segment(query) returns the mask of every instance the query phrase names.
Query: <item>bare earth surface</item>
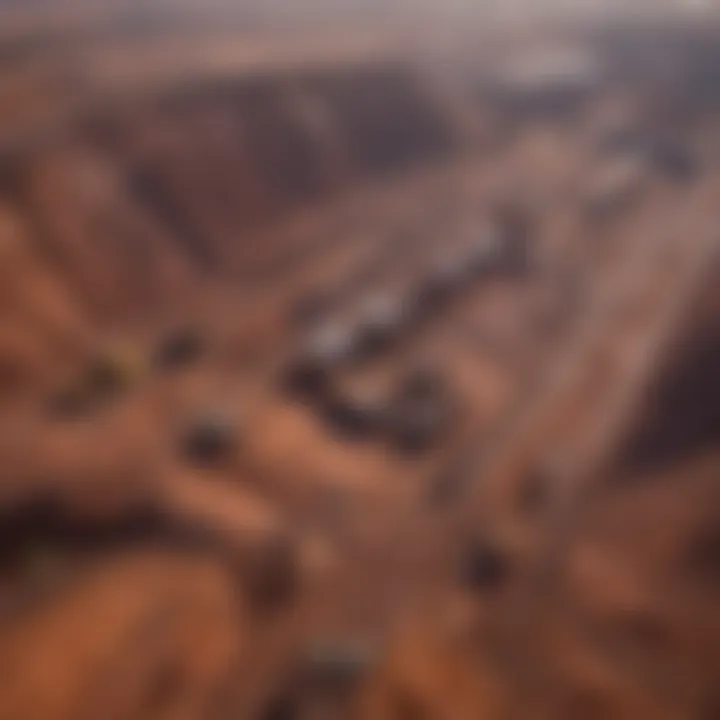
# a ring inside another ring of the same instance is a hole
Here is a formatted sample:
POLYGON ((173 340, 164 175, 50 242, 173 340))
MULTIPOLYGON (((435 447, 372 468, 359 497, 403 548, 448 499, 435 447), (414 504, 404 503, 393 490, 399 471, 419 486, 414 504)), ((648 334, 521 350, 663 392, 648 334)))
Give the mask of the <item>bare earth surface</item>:
POLYGON ((484 37, 403 32, 257 33, 157 28, 135 37, 35 43, 16 29, 0 71, 0 720, 285 719, 475 720, 720 718, 720 446, 718 203, 718 29, 649 27, 484 37))

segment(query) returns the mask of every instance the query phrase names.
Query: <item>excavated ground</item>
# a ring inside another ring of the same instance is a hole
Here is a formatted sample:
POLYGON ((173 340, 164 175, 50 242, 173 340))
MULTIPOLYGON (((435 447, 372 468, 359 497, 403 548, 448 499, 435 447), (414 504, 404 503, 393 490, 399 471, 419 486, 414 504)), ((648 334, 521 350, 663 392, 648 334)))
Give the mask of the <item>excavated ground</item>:
POLYGON ((543 72, 545 37, 420 51, 420 41, 344 35, 310 43, 204 36, 194 45, 168 31, 138 40, 15 48, 0 69, 4 96, 0 117, 0 714, 2 720, 371 718, 375 720, 592 719, 714 719, 720 713, 718 360, 717 171, 719 151, 716 29, 637 29, 572 34, 571 64, 543 72))

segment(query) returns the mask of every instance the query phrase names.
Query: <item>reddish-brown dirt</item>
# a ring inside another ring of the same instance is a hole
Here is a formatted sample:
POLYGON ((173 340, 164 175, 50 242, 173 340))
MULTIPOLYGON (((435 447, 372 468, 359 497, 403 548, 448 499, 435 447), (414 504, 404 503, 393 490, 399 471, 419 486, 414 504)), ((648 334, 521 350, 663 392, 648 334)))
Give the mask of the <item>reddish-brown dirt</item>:
POLYGON ((720 713, 718 361, 717 129, 716 29, 619 28, 563 36, 519 33, 451 46, 389 31, 283 39, 212 30, 189 43, 186 30, 159 27, 139 38, 17 39, 0 72, 0 178, 0 720, 373 718, 379 720, 612 719, 711 720, 720 713), (571 64, 543 73, 544 47, 561 41, 571 64))

